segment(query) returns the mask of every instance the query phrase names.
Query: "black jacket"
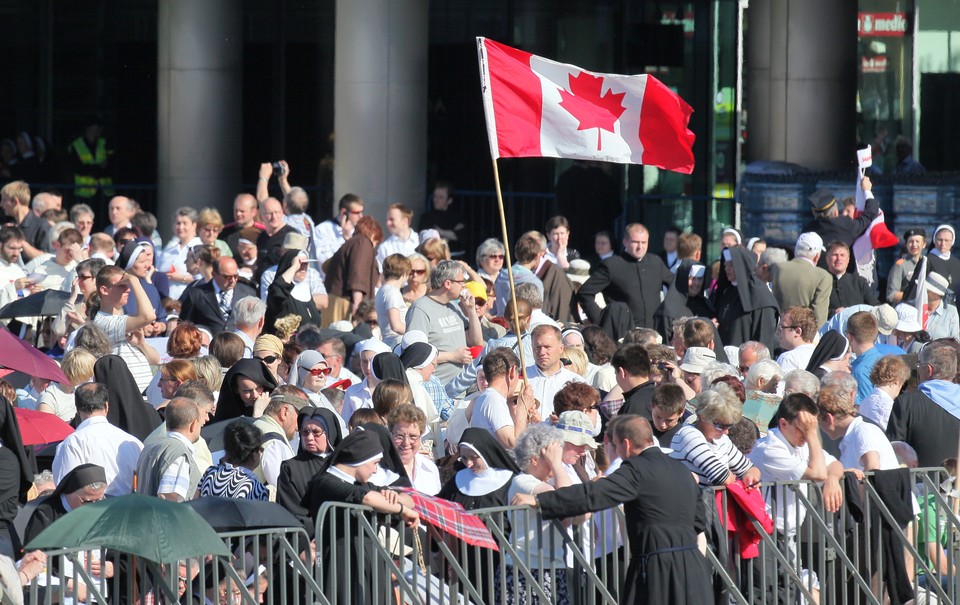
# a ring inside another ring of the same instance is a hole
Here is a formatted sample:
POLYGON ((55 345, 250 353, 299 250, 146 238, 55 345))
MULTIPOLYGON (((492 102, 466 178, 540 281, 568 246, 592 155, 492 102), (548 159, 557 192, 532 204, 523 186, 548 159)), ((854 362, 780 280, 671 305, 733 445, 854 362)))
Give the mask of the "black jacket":
POLYGON ((231 307, 227 320, 220 313, 219 299, 212 280, 206 283, 187 288, 179 299, 182 305, 180 320, 192 322, 197 325, 206 327, 215 335, 225 330, 228 319, 232 318, 232 304, 247 296, 257 297, 256 292, 247 285, 239 283, 235 286, 231 303, 231 307))
POLYGON ((639 261, 625 252, 605 259, 578 291, 577 297, 592 323, 599 324, 602 311, 595 301, 596 294, 602 293, 608 305, 613 302, 622 302, 628 304, 636 326, 654 328, 654 314, 661 301, 661 291, 664 286, 670 286, 673 282, 673 275, 658 256, 649 253, 639 261))
POLYGON ((829 314, 831 318, 838 308, 847 307, 860 304, 875 306, 879 304, 879 300, 863 277, 855 273, 845 273, 840 279, 831 273, 833 286, 829 301, 829 314))

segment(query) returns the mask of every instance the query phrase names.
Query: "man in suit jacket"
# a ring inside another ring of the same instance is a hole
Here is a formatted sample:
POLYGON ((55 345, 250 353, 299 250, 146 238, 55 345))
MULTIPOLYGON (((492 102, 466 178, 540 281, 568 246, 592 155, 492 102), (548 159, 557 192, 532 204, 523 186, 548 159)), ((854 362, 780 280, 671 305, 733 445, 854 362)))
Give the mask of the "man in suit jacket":
POLYGON ((823 241, 818 234, 811 232, 801 234, 795 248, 795 258, 789 262, 777 264, 772 268, 773 282, 773 292, 782 309, 797 306, 813 308, 816 315, 817 327, 821 326, 827 321, 830 296, 832 291, 832 279, 830 273, 817 266, 823 250, 823 241))
POLYGON ((221 257, 214 266, 213 278, 209 283, 195 285, 187 288, 180 299, 182 306, 180 319, 209 328, 214 335, 223 331, 230 320, 234 301, 249 296, 258 296, 253 288, 238 282, 238 266, 235 260, 229 257, 221 257))
POLYGON ((661 301, 662 288, 672 283, 673 275, 657 255, 647 254, 649 243, 649 232, 643 224, 634 223, 627 226, 623 240, 624 252, 608 258, 601 262, 598 268, 578 291, 578 299, 592 323, 601 324, 601 310, 595 301, 595 295, 602 292, 607 303, 622 302, 629 306, 635 326, 654 328, 654 314, 661 301))

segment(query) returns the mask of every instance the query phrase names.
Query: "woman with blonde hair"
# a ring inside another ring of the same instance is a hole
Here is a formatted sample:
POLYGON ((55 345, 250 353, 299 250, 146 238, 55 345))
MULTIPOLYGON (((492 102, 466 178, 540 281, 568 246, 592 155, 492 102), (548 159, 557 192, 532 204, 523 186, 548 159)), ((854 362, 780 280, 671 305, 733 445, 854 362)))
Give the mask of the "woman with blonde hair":
POLYGON ((219 392, 221 388, 223 379, 223 371, 217 358, 212 355, 205 355, 189 360, 193 363, 197 377, 200 381, 204 382, 213 393, 215 402, 219 396, 219 392))
POLYGON ((411 266, 406 285, 401 291, 404 300, 409 304, 426 295, 429 288, 431 268, 430 261, 420 253, 415 253, 408 256, 411 266))
POLYGON ((222 256, 233 256, 232 250, 226 242, 218 238, 224 227, 224 223, 219 211, 213 208, 205 208, 199 212, 197 220, 197 234, 203 244, 217 248, 222 256))
POLYGON ((61 362, 61 367, 70 384, 51 383, 42 391, 38 400, 38 411, 54 414, 66 422, 71 422, 77 414, 74 399, 74 388, 79 385, 93 378, 96 357, 88 351, 84 349, 75 348, 65 354, 61 362))

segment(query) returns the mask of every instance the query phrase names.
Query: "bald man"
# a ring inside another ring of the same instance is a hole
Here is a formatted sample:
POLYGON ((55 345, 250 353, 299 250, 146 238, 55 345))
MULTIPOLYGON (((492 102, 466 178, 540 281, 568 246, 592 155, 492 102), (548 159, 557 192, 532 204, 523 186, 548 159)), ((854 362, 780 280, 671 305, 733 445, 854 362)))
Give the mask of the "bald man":
POLYGON ((258 296, 253 288, 238 282, 238 267, 236 261, 229 257, 221 257, 214 265, 213 279, 206 283, 195 282, 186 289, 180 299, 182 306, 180 320, 189 321, 206 328, 214 335, 222 331, 233 322, 232 314, 233 302, 248 296, 258 296))

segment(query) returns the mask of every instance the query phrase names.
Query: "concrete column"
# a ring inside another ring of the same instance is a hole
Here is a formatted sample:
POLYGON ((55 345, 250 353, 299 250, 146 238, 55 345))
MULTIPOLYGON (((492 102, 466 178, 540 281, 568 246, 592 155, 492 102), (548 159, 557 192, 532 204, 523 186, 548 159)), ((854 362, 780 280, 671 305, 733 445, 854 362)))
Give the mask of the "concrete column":
POLYGON ((226 222, 230 221, 233 197, 238 193, 241 180, 242 3, 234 0, 163 0, 158 6, 158 222, 165 240, 172 236, 173 216, 177 207, 189 205, 199 209, 208 206, 220 208, 226 222))
POLYGON ((366 213, 383 222, 389 203, 401 202, 420 211, 426 192, 428 0, 337 0, 336 17, 334 116, 335 140, 334 205, 344 193, 352 192, 361 196, 366 204, 366 213))
POLYGON ((857 3, 831 0, 764 0, 751 2, 747 11, 746 40, 745 105, 748 113, 745 161, 767 160, 788 161, 823 171, 850 167, 856 143, 857 42, 857 3))

